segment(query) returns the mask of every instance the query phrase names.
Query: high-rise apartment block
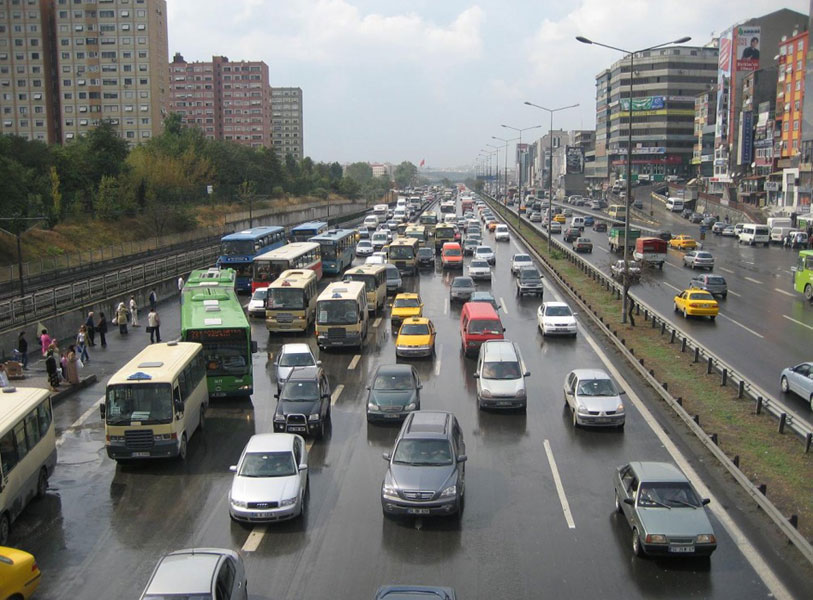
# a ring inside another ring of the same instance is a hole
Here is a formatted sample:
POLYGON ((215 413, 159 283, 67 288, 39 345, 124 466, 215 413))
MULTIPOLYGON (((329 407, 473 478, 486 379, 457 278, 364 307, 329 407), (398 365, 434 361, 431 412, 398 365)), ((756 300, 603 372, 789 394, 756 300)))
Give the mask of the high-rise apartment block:
POLYGON ((803 31, 786 38, 781 39, 779 45, 778 74, 776 78, 776 107, 775 111, 776 125, 776 131, 780 132, 780 140, 777 147, 777 158, 787 158, 800 153, 803 106, 805 91, 806 57, 808 44, 808 31, 803 31))
POLYGON ((295 160, 302 160, 304 155, 302 89, 297 87, 273 87, 271 91, 272 126, 273 127, 272 142, 273 149, 281 159, 290 153, 295 160))

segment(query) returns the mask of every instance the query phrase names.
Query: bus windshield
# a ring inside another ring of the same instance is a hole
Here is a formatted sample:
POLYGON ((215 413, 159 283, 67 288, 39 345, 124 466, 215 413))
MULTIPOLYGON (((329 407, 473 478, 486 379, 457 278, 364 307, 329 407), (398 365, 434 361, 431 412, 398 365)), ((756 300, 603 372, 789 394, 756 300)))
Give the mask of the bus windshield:
POLYGON ((358 304, 355 300, 345 299, 336 299, 334 300, 324 300, 318 303, 317 310, 317 323, 321 325, 350 325, 358 323, 358 304))
POLYGON ((272 310, 286 309, 291 310, 301 310, 305 308, 305 303, 303 290, 295 288, 282 288, 272 287, 270 290, 270 296, 267 300, 266 307, 272 310))
POLYGON ((320 244, 321 248, 321 254, 322 258, 328 260, 332 260, 336 259, 337 255, 336 247, 335 243, 330 242, 324 243, 324 242, 320 244))
POLYGON ((275 280, 279 275, 281 273, 289 268, 287 261, 260 261, 254 263, 254 272, 253 276, 255 281, 260 282, 270 282, 275 280))
POLYGON ((241 328, 232 328, 230 329, 190 329, 187 333, 187 341, 200 342, 203 346, 203 352, 207 376, 237 376, 249 373, 248 350, 248 342, 246 336, 246 330, 241 328))
POLYGON ((390 246, 389 253, 389 259, 410 259, 414 258, 414 250, 412 246, 400 246, 396 245, 394 246, 390 246))
POLYGON ((365 291, 370 292, 376 291, 376 279, 375 275, 351 274, 346 275, 346 280, 352 281, 361 282, 365 284, 365 291))
POLYGON ((135 383, 114 385, 107 388, 105 418, 108 425, 130 424, 133 420, 144 424, 167 424, 172 422, 173 414, 171 386, 167 383, 135 383))
POLYGON ((221 242, 221 255, 224 256, 247 255, 253 255, 255 251, 254 242, 251 240, 230 240, 221 242))

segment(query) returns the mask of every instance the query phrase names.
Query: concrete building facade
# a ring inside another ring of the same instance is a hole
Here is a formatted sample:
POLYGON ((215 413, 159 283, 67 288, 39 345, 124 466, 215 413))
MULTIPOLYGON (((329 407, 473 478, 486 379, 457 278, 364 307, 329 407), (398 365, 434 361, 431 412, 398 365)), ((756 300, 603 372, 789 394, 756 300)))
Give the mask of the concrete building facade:
POLYGON ((803 106, 805 91, 806 57, 808 42, 808 31, 796 32, 787 38, 782 38, 779 45, 778 74, 776 78, 776 110, 775 114, 777 131, 780 132, 777 151, 777 158, 787 158, 800 153, 803 112, 803 106))
POLYGON ((272 135, 272 147, 282 161, 289 154, 298 161, 304 157, 303 112, 303 96, 302 89, 298 87, 274 87, 271 91, 272 135))

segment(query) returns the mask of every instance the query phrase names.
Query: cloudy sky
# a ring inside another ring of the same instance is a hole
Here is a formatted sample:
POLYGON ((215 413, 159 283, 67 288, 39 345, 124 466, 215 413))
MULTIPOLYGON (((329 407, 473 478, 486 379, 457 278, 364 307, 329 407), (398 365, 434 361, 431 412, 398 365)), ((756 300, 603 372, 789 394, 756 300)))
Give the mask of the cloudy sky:
POLYGON ((180 51, 187 61, 210 60, 212 55, 227 55, 230 59, 263 60, 269 65, 271 85, 302 87, 304 96, 305 153, 318 161, 426 161, 426 167, 466 166, 486 143, 499 144, 490 136, 513 137, 501 124, 523 127, 550 122, 547 114, 522 104, 526 100, 551 108, 580 102, 580 107, 558 113, 555 128, 595 128, 595 74, 619 58, 619 53, 575 42, 576 34, 633 51, 690 34, 693 44, 702 45, 729 25, 785 7, 807 14, 810 0, 571 0, 215 0, 168 0, 169 56, 180 51))

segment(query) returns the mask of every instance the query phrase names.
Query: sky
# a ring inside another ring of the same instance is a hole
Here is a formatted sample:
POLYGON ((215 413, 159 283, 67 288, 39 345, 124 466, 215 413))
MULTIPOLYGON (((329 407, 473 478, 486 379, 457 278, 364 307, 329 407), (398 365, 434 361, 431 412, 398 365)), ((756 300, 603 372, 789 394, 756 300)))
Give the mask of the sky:
POLYGON ((576 34, 632 51, 691 35, 690 45, 703 45, 729 26, 785 7, 807 15, 810 0, 570 0, 264 0, 168 0, 169 54, 180 52, 187 61, 211 60, 212 55, 224 55, 233 60, 263 60, 268 64, 271 86, 297 86, 303 88, 304 153, 316 161, 348 163, 358 161, 399 163, 404 160, 434 168, 469 166, 486 144, 503 145, 491 137, 512 138, 517 134, 501 124, 521 128, 544 125, 524 133, 522 142, 542 136, 549 126, 549 114, 523 104, 524 100, 552 108, 579 103, 578 107, 556 113, 554 129, 595 129, 595 75, 623 56, 618 52, 576 42, 576 34))

